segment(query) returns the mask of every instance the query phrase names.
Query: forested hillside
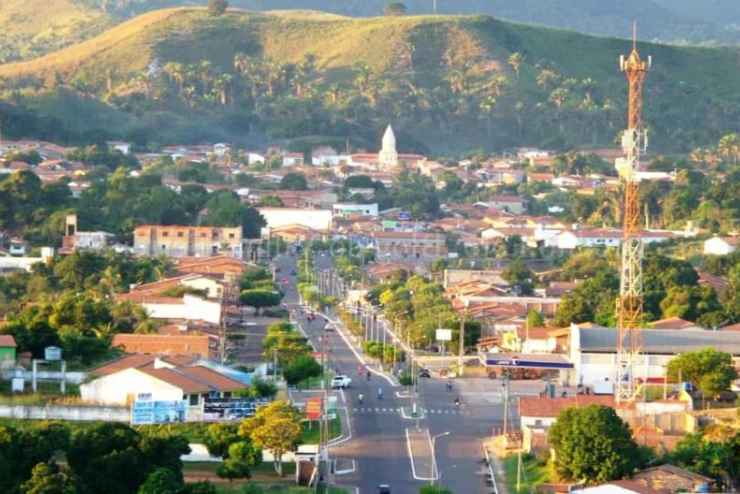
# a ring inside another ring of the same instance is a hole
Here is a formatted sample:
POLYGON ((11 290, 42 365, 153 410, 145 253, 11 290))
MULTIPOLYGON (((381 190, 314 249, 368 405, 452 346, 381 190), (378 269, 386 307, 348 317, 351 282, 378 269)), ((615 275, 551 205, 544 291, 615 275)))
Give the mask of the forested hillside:
MULTIPOLYGON (((488 149, 527 144, 564 148, 575 145, 610 145, 624 124, 625 81, 617 66, 618 56, 631 48, 624 40, 591 37, 563 31, 513 24, 482 16, 414 16, 361 19, 312 12, 250 13, 234 10, 220 17, 209 16, 203 8, 166 9, 142 15, 90 40, 31 61, 0 66, 1 91, 17 107, 59 124, 50 126, 62 139, 127 138, 141 145, 199 140, 315 139, 345 143, 350 136, 359 147, 376 145, 379 131, 390 121, 402 133, 401 145, 418 150, 452 151, 479 147, 488 149)), ((656 61, 647 83, 646 121, 651 128, 654 149, 687 149, 710 141, 740 126, 738 50, 730 49, 703 49, 641 44, 640 49, 656 61)), ((29 132, 1 114, 8 132, 18 134, 29 132)))

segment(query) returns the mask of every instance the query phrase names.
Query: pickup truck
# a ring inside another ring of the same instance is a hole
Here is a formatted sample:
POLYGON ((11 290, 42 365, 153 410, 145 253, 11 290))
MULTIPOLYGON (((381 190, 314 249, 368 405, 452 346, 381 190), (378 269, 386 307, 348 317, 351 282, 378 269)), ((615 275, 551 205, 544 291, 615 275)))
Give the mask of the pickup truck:
POLYGON ((332 389, 345 389, 350 387, 351 380, 348 376, 344 375, 337 375, 332 379, 331 384, 332 389))

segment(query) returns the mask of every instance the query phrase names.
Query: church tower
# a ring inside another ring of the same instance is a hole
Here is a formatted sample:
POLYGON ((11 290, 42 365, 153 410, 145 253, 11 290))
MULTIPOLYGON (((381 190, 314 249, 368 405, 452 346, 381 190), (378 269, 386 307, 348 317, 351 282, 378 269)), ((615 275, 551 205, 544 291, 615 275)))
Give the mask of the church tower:
POLYGON ((396 148, 396 139, 391 125, 389 124, 384 134, 382 141, 382 148, 378 155, 378 163, 381 168, 394 168, 398 166, 398 154, 396 148))

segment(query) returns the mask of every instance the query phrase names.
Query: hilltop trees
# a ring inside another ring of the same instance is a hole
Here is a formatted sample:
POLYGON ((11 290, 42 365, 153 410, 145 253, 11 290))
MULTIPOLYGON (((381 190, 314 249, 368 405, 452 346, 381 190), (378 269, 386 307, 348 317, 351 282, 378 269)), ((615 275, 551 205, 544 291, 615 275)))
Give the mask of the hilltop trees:
POLYGON ((209 15, 214 16, 218 16, 223 15, 226 11, 229 5, 228 0, 208 0, 208 11, 209 15))
POLYGON ((406 5, 401 2, 395 1, 388 3, 384 9, 384 14, 387 16, 401 16, 407 14, 407 9, 406 5))

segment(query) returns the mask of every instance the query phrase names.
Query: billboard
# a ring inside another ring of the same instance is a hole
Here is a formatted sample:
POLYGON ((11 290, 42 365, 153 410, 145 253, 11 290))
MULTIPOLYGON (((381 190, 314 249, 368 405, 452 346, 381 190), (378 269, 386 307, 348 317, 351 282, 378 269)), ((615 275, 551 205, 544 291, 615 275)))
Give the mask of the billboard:
POLYGON ((228 420, 244 418, 253 416, 258 408, 268 403, 270 400, 260 399, 250 399, 235 397, 237 398, 206 398, 204 402, 203 409, 204 416, 211 420, 228 420))
POLYGON ((437 329, 436 332, 436 340, 439 341, 451 341, 452 339, 452 330, 450 329, 437 329))
POLYGON ((187 415, 187 405, 186 401, 165 401, 143 400, 136 400, 132 406, 131 415, 131 425, 156 424, 164 424, 168 423, 185 422, 187 415))

